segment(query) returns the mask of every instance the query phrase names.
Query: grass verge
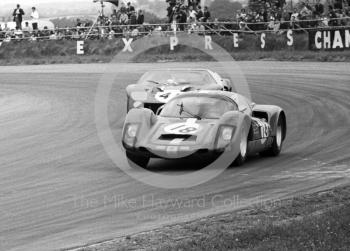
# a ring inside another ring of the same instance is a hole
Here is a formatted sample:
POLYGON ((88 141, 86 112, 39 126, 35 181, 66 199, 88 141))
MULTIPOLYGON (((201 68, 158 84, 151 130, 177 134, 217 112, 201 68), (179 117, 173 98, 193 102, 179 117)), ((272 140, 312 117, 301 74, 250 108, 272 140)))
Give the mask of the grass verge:
POLYGON ((226 250, 350 250, 350 186, 347 186, 281 201, 281 203, 258 206, 233 213, 218 215, 191 222, 174 225, 155 230, 121 238, 95 245, 80 248, 81 251, 110 250, 226 250))

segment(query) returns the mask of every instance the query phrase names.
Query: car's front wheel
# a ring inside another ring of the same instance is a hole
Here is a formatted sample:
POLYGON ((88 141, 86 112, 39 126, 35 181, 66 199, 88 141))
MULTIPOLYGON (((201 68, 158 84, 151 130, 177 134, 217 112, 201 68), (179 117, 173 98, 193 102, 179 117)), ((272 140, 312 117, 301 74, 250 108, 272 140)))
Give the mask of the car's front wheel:
POLYGON ((248 144, 248 138, 246 133, 244 129, 242 129, 241 134, 239 148, 239 153, 234 162, 233 163, 234 166, 239 166, 243 165, 246 160, 247 156, 248 144))
POLYGON ((129 96, 127 96, 127 113, 131 110, 129 109, 133 109, 132 108, 131 100, 129 96))
POLYGON ((130 166, 135 166, 135 164, 143 168, 147 168, 147 166, 149 162, 150 158, 148 157, 143 156, 134 154, 135 153, 127 152, 126 153, 127 159, 129 163, 130 166))

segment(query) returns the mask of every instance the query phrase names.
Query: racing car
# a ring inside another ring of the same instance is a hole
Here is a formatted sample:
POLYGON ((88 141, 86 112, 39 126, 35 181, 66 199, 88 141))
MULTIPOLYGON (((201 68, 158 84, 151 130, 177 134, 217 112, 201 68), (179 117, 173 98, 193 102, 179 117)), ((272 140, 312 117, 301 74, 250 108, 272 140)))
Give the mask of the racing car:
POLYGON ((156 112, 158 108, 180 93, 197 90, 220 90, 231 91, 233 88, 232 84, 229 79, 224 79, 217 73, 207 69, 165 69, 161 70, 152 70, 145 73, 136 84, 129 85, 126 89, 127 93, 127 111, 133 108, 135 103, 142 103, 144 107, 156 112))
POLYGON ((212 158, 226 152, 230 153, 231 164, 239 166, 243 164, 249 155, 276 156, 280 154, 287 130, 286 115, 282 108, 272 105, 259 105, 252 103, 242 95, 233 92, 221 91, 197 91, 180 94, 174 97, 164 105, 155 113, 151 110, 143 107, 131 109, 126 118, 123 129, 122 142, 128 160, 131 165, 135 164, 143 168, 147 168, 150 158, 158 158, 169 159, 193 157, 212 158))

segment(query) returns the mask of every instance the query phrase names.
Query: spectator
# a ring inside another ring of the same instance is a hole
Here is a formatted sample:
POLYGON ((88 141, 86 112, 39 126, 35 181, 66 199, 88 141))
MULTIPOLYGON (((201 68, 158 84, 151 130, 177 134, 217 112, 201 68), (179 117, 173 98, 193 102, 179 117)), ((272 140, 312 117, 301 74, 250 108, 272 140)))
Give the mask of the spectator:
POLYGON ((211 16, 210 12, 209 11, 208 6, 206 6, 204 7, 203 20, 201 21, 206 22, 208 22, 210 20, 211 16))
POLYGON ((77 27, 78 28, 82 27, 82 23, 80 19, 78 17, 77 22, 76 28, 77 27))
POLYGON ((131 33, 132 38, 133 37, 137 37, 139 34, 139 30, 136 28, 134 28, 131 33))
POLYGON ((237 10, 236 15, 235 17, 237 22, 239 22, 241 18, 241 10, 237 10))
POLYGON ((114 31, 116 28, 116 27, 119 23, 118 15, 116 14, 112 14, 111 19, 111 27, 114 31))
POLYGON ((332 6, 330 5, 328 8, 329 12, 328 10, 329 13, 328 14, 329 20, 328 25, 332 26, 336 26, 337 24, 337 16, 332 6))
POLYGON ((129 20, 130 25, 136 25, 137 23, 137 19, 136 12, 135 11, 131 11, 130 15, 129 20))
POLYGON ((300 12, 300 19, 302 20, 306 20, 311 19, 312 15, 311 7, 308 4, 308 2, 306 2, 301 5, 303 6, 300 12))
POLYGON ((180 24, 179 27, 181 31, 184 31, 185 29, 185 24, 187 21, 187 15, 185 10, 185 6, 181 6, 179 11, 178 12, 176 16, 176 22, 180 24))
POLYGON ((203 12, 200 5, 198 5, 197 8, 197 12, 196 19, 200 21, 203 19, 203 12))
POLYGON ((13 15, 14 19, 13 19, 16 24, 16 28, 17 30, 21 30, 22 28, 23 15, 25 15, 25 14, 22 8, 21 9, 19 4, 17 4, 17 8, 14 10, 13 15))
POLYGON ((135 10, 134 5, 133 7, 129 1, 127 4, 127 5, 126 9, 129 20, 132 14, 135 10))
POLYGON ((108 40, 113 40, 115 37, 115 32, 112 28, 109 32, 108 36, 108 40))
POLYGON ((323 16, 322 18, 321 16, 321 20, 318 24, 319 27, 328 27, 329 25, 329 20, 327 16, 323 16))
POLYGON ((174 9, 177 3, 176 4, 176 0, 166 0, 166 1, 169 5, 167 9, 168 22, 171 23, 175 17, 174 16, 174 9))
POLYGON ((11 35, 10 34, 6 34, 4 39, 3 42, 7 43, 11 42, 11 35))
POLYGON ((293 13, 291 15, 290 24, 290 28, 295 29, 295 28, 299 28, 299 23, 298 25, 299 17, 299 13, 296 8, 294 8, 293 13))
MULTIPOLYGON (((51 33, 47 26, 44 26, 44 28, 41 32, 42 36, 46 38, 49 38, 51 34, 51 33)), ((34 32, 36 32, 35 30, 34 32)))
POLYGON ((196 17, 197 13, 194 9, 192 5, 190 5, 188 13, 188 22, 191 23, 195 23, 196 21, 196 17))
POLYGON ((5 33, 2 29, 2 27, 0 24, 0 42, 4 40, 3 39, 5 38, 5 33))
POLYGON ((324 7, 323 4, 320 3, 320 0, 316 0, 316 3, 314 7, 314 14, 315 16, 319 16, 323 15, 324 11, 324 7))
POLYGON ((32 11, 31 15, 32 21, 32 27, 34 31, 37 30, 38 30, 38 24, 39 14, 35 7, 32 7, 32 11))
POLYGON ((142 10, 139 10, 137 20, 137 24, 142 25, 144 22, 144 15, 142 10))
POLYGON ((334 9, 339 10, 343 9, 343 0, 334 0, 334 9))
POLYGON ((57 31, 53 32, 55 31, 51 31, 51 35, 49 36, 49 40, 57 40, 58 38, 58 32, 57 31))
POLYGON ((22 29, 24 33, 29 33, 33 30, 29 27, 29 22, 25 22, 25 27, 22 29))
POLYGON ((240 18, 244 21, 246 21, 247 17, 246 9, 242 8, 244 9, 241 9, 241 11, 240 18))
POLYGON ((120 24, 124 25, 128 24, 129 19, 127 14, 126 11, 126 10, 122 12, 121 13, 119 21, 120 24))
POLYGON ((296 7, 295 9, 294 7, 293 12, 291 16, 291 20, 294 21, 299 21, 299 12, 298 12, 296 7))

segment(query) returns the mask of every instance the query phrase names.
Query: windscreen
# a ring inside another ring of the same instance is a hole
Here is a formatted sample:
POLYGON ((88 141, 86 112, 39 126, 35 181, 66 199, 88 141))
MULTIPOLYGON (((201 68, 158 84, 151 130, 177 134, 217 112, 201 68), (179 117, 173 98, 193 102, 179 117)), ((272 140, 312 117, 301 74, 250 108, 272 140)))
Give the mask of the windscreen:
POLYGON ((202 96, 186 96, 188 97, 176 98, 167 103, 160 114, 160 116, 166 117, 187 118, 210 119, 217 119, 221 117, 225 113, 229 111, 234 111, 239 109, 236 104, 227 100, 223 98, 212 97, 202 96))
POLYGON ((212 76, 208 72, 203 70, 193 71, 182 71, 174 70, 176 71, 167 70, 165 71, 152 71, 148 72, 140 79, 139 83, 151 83, 164 85, 185 85, 189 84, 194 85, 210 85, 216 83, 212 76))

